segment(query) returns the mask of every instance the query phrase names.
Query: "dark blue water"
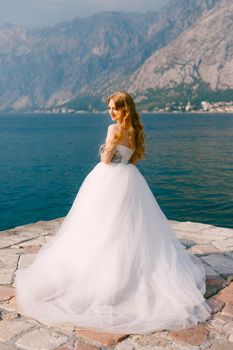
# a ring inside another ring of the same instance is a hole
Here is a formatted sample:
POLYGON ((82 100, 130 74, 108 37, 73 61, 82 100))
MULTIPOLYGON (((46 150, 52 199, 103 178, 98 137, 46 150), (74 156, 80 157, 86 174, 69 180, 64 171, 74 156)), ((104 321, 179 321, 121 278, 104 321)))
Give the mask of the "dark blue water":
MULTIPOLYGON (((87 174, 98 162, 98 147, 104 142, 106 130, 111 121, 107 114, 66 114, 48 115, 37 114, 31 115, 1 114, 0 119, 0 167, 0 230, 38 221, 52 219, 66 215, 73 201, 82 182, 87 174)), ((233 159, 232 154, 233 132, 233 115, 227 114, 160 114, 148 115, 144 114, 142 119, 145 126, 147 151, 145 160, 137 165, 149 184, 161 208, 169 220, 202 222, 225 227, 233 227, 233 159)))

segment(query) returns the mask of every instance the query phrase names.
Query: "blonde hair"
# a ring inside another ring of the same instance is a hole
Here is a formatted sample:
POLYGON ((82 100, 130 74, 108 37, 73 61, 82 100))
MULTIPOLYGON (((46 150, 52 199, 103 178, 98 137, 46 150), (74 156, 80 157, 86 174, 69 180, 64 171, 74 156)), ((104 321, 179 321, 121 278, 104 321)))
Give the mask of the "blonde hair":
POLYGON ((112 144, 117 144, 117 142, 123 138, 126 130, 128 130, 129 136, 129 141, 130 147, 135 149, 135 150, 129 162, 134 164, 139 160, 145 158, 145 140, 144 127, 143 123, 141 123, 139 114, 136 110, 136 107, 133 99, 127 92, 123 91, 118 91, 110 95, 107 99, 107 104, 111 99, 115 104, 116 109, 122 109, 126 112, 123 117, 119 122, 119 129, 116 133, 111 141, 112 144))

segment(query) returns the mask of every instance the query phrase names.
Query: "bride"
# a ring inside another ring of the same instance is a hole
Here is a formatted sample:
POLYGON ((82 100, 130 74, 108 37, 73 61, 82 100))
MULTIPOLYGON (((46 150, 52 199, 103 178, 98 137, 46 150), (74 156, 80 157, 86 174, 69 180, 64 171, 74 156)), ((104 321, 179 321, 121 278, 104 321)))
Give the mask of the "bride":
POLYGON ((205 271, 199 259, 185 250, 170 226, 169 222, 156 201, 145 179, 135 165, 144 155, 144 130, 132 98, 128 93, 120 91, 115 93, 108 98, 109 113, 114 123, 109 126, 105 143, 100 149, 101 160, 85 178, 69 211, 54 237, 41 248, 34 261, 29 267, 20 269, 16 272, 16 298, 20 311, 25 315, 51 325, 68 322, 78 326, 103 331, 125 334, 139 333, 144 334, 156 331, 185 328, 194 326, 210 317, 211 310, 204 297, 205 289, 205 271))

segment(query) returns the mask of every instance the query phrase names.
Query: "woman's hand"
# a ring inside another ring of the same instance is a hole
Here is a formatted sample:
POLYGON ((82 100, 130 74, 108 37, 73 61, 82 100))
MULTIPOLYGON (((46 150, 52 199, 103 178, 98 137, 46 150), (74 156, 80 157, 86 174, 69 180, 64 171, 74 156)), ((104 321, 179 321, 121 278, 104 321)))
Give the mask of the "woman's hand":
POLYGON ((105 163, 106 164, 110 163, 113 156, 115 147, 112 147, 107 144, 106 144, 104 149, 101 153, 100 158, 101 158, 101 162, 105 163))

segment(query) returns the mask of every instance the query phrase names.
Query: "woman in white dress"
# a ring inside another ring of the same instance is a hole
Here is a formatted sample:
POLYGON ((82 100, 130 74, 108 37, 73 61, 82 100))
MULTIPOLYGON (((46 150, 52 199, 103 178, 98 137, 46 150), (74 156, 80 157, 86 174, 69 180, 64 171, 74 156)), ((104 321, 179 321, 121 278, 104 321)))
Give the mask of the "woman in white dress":
POLYGON ((100 148, 101 159, 84 180, 69 211, 54 237, 40 249, 34 261, 29 267, 16 271, 16 296, 19 307, 23 314, 50 325, 69 322, 80 327, 90 328, 100 331, 128 334, 144 334, 163 330, 188 328, 203 322, 211 316, 211 310, 204 297, 205 289, 205 271, 199 259, 185 250, 170 226, 169 222, 156 201, 145 179, 134 164, 144 157, 144 130, 132 98, 128 93, 120 91, 115 93, 108 98, 110 116, 115 123, 109 126, 105 144, 100 148))

